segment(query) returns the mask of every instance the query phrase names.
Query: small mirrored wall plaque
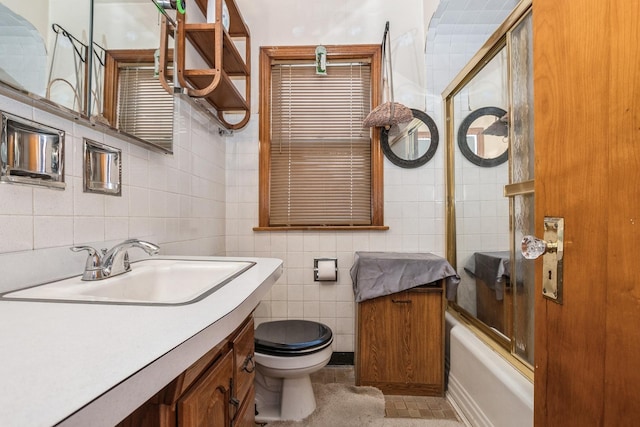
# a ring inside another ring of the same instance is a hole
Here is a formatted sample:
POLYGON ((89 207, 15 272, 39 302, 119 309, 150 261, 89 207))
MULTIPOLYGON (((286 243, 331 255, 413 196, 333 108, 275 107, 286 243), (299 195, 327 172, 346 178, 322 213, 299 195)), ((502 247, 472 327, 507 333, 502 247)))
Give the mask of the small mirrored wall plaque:
POLYGON ((84 138, 84 192, 99 193, 117 196, 121 196, 121 165, 122 159, 121 150, 91 140, 84 138))
POLYGON ((64 189, 64 132, 54 128, 0 111, 1 122, 0 143, 0 182, 44 186, 57 189, 64 189))

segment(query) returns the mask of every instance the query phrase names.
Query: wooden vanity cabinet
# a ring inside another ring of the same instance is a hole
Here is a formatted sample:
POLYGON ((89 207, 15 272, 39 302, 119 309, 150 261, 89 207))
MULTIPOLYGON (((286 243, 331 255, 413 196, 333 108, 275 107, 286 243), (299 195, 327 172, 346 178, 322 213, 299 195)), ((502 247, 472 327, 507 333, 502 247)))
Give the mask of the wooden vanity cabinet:
POLYGON ((248 393, 238 413, 235 418, 233 425, 235 427, 256 427, 255 418, 255 389, 251 388, 248 393))
MULTIPOLYGON (((234 381, 233 385, 234 391, 234 397, 241 402, 245 402, 249 393, 253 388, 255 374, 254 345, 254 323, 251 318, 239 331, 232 343, 234 350, 234 381)), ((251 399, 252 406, 253 408, 253 399, 251 399)), ((241 410, 238 405, 237 411, 241 410)))
POLYGON ((185 371, 119 424, 119 427, 223 427, 249 426, 254 427, 255 423, 254 384, 254 320, 250 316, 236 331, 209 351, 185 371))
POLYGON ((202 378, 195 382, 184 395, 178 401, 176 407, 178 426, 202 427, 221 426, 228 426, 230 418, 230 404, 232 397, 231 384, 233 373, 233 356, 232 351, 227 351, 213 366, 206 371, 202 378))
POLYGON ((431 284, 361 302, 357 305, 356 384, 378 387, 384 394, 444 396, 444 281, 439 281, 431 284))

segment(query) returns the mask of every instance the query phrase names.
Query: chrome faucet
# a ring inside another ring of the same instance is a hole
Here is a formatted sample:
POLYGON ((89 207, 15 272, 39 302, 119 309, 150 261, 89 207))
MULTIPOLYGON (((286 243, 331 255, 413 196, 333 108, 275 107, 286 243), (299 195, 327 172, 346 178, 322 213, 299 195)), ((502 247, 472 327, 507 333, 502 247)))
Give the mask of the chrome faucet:
POLYGON ((149 242, 136 239, 130 239, 116 245, 108 251, 104 249, 100 252, 90 246, 75 246, 69 249, 75 252, 86 250, 89 254, 85 264, 85 268, 82 279, 86 281, 100 280, 118 275, 130 271, 130 264, 127 249, 134 247, 141 248, 150 255, 156 255, 159 251, 159 246, 149 242))

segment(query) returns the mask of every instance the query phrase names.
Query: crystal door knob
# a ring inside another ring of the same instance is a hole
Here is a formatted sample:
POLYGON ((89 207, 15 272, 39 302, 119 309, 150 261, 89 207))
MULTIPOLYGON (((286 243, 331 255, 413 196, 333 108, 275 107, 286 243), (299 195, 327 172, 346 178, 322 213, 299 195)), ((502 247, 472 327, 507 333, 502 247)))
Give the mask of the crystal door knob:
POLYGON ((552 252, 556 251, 558 247, 558 243, 550 243, 531 235, 527 235, 522 238, 521 245, 521 252, 523 256, 527 259, 535 259, 547 252, 552 252))

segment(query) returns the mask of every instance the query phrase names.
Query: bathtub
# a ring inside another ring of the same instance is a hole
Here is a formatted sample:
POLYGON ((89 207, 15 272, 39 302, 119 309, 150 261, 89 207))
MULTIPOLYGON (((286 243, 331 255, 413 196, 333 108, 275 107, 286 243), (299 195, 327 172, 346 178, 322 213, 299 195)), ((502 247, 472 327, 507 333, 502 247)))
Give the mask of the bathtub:
POLYGON ((447 398, 464 418, 466 423, 474 427, 510 427, 515 426, 524 427, 533 425, 533 383, 482 341, 462 323, 447 312, 446 317, 446 332, 447 340, 446 363, 448 370, 447 398))

